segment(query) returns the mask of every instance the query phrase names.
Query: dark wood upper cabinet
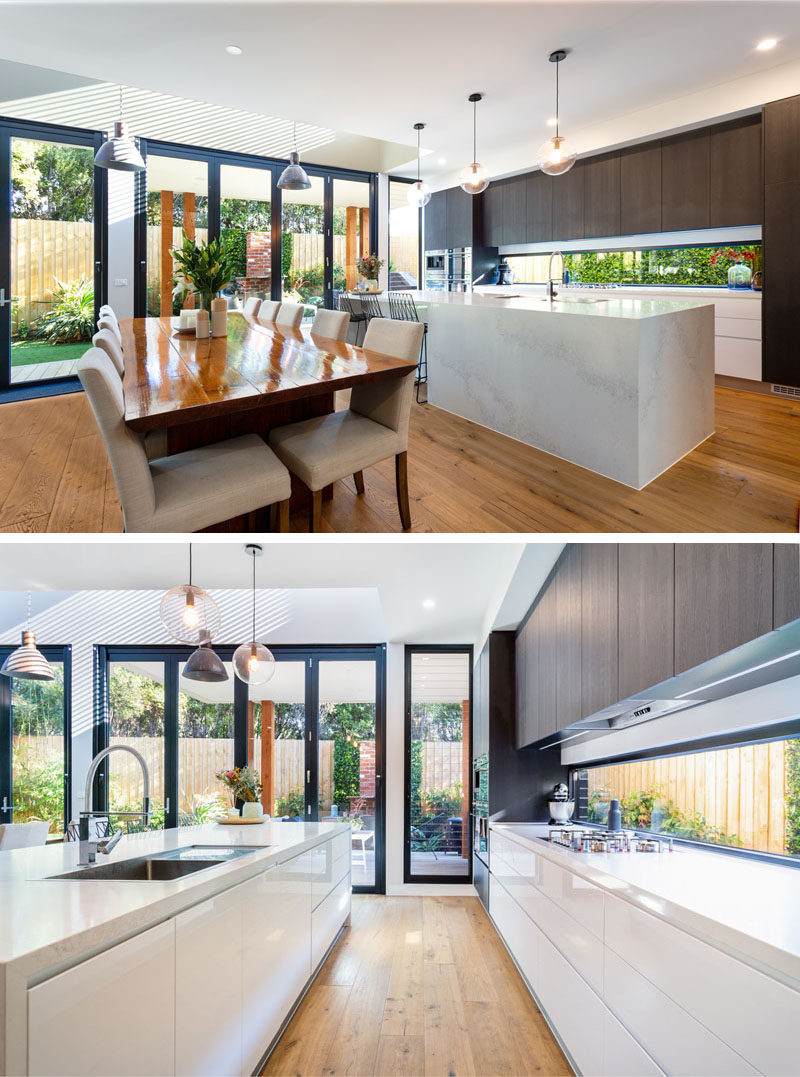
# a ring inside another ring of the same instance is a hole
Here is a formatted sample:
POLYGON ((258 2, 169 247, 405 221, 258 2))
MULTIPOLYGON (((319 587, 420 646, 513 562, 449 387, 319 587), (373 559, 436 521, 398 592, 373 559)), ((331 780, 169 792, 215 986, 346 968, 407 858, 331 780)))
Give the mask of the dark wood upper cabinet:
POLYGON ((447 190, 446 207, 446 227, 445 231, 446 247, 472 247, 475 243, 474 225, 475 197, 463 191, 461 187, 455 187, 447 190))
POLYGON ((447 209, 447 191, 439 191, 432 194, 429 202, 424 210, 424 247, 425 251, 443 249, 446 245, 447 209))
POLYGON ((800 173, 796 181, 765 185, 764 198, 763 261, 765 278, 769 281, 762 298, 763 376, 765 380, 783 385, 800 387, 800 322, 798 316, 796 281, 794 275, 800 244, 800 173))
POLYGON ((515 709, 516 713, 515 746, 519 748, 533 742, 528 738, 533 724, 531 717, 532 703, 527 681, 529 664, 532 660, 530 652, 530 633, 528 620, 519 630, 515 639, 515 709))
POLYGON ((561 729, 579 720, 582 716, 581 669, 581 600, 582 578, 582 548, 580 544, 568 544, 558 563, 554 581, 556 611, 556 728, 561 729))
POLYGON ((541 171, 530 173, 526 178, 527 187, 526 200, 526 242, 540 242, 553 240, 553 187, 554 179, 541 171))
POLYGON ((553 733, 558 729, 557 712, 557 675, 558 651, 556 587, 550 582, 543 592, 532 616, 535 621, 534 629, 538 656, 538 662, 535 689, 536 709, 538 717, 538 740, 553 733))
POLYGON ((621 188, 620 171, 620 153, 613 153, 594 157, 585 161, 583 169, 584 179, 584 237, 613 236, 619 235, 621 218, 620 209, 621 188))
POLYGON ((587 716, 619 700, 618 680, 618 553, 616 544, 600 543, 585 543, 582 552, 581 619, 582 624, 581 645, 581 665, 582 715, 587 716))
POLYGON ((527 228, 527 177, 523 175, 512 179, 505 184, 503 207, 503 244, 509 244, 522 243, 526 242, 527 228))
POLYGON ((571 239, 579 239, 584 237, 584 186, 583 163, 578 161, 569 172, 557 177, 549 177, 553 184, 553 238, 556 242, 571 239))
POLYGON ((619 697, 623 699, 672 677, 674 673, 674 634, 675 602, 674 543, 642 543, 619 543, 619 697))
POLYGON ((483 194, 483 244, 490 247, 500 246, 504 241, 504 211, 505 183, 492 183, 483 194))
POLYGON ((631 235, 661 231, 661 197, 661 142, 622 152, 620 162, 620 213, 621 235, 631 235))
POLYGON ((662 145, 662 230, 669 231, 704 228, 709 226, 710 214, 710 138, 708 129, 664 141, 662 145))
POLYGON ((764 179, 765 185, 797 181, 800 177, 800 95, 766 104, 763 110, 764 179))
POLYGON ((770 543, 712 543, 706 544, 678 543, 675 547, 675 674, 680 673, 728 651, 771 630, 773 625, 773 549, 770 543))
POLYGON ((710 227, 717 227, 760 224, 763 216, 762 137, 762 125, 757 117, 754 122, 711 129, 710 138, 710 227))
POLYGON ((773 624, 774 629, 786 624, 800 618, 800 543, 779 543, 774 545, 773 624))

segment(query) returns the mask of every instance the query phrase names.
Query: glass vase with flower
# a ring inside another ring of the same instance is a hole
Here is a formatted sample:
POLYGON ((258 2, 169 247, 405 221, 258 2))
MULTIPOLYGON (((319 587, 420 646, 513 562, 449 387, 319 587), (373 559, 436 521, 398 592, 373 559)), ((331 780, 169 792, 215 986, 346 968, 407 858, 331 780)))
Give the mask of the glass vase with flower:
POLYGON ((756 257, 754 250, 749 248, 745 249, 720 248, 711 256, 710 263, 714 267, 720 259, 725 258, 732 262, 727 273, 727 283, 729 289, 750 289, 752 277, 752 267, 756 257))
POLYGON ((380 271, 386 261, 378 258, 377 254, 367 254, 358 259, 357 264, 357 268, 358 272, 365 281, 365 290, 373 292, 379 291, 378 279, 380 271))
POLYGON ((241 813, 243 818, 261 818, 264 814, 260 798, 262 794, 262 784, 258 773, 254 768, 248 766, 234 768, 217 772, 216 778, 232 792, 234 799, 234 805, 238 801, 242 801, 242 808, 241 813))

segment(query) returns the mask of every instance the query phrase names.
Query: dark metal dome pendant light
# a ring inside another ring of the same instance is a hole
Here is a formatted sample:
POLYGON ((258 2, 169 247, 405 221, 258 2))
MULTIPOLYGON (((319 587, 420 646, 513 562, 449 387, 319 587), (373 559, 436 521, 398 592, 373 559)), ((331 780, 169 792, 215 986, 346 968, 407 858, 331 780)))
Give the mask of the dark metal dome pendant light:
POLYGON ((553 176, 564 174, 572 168, 577 158, 577 151, 572 143, 567 139, 560 135, 559 130, 560 115, 559 110, 559 65, 567 56, 569 50, 562 49, 552 52, 548 59, 556 65, 556 91, 555 134, 541 145, 537 153, 537 162, 542 171, 553 176))
POLYGON ((256 558, 262 556, 264 550, 259 544, 250 543, 245 545, 245 552, 253 559, 252 596, 252 632, 251 641, 244 643, 238 647, 233 656, 234 669, 237 677, 248 684, 253 685, 266 683, 274 674, 276 665, 274 656, 266 646, 256 641, 256 573, 255 564, 256 558))
POLYGON ((51 681, 55 680, 55 675, 49 663, 37 648, 35 634, 31 629, 31 595, 28 591, 27 600, 27 629, 22 632, 22 639, 21 646, 8 655, 0 670, 0 674, 9 677, 30 680, 51 681))
POLYGON ((128 134, 126 124, 122 117, 123 113, 122 102, 122 85, 119 89, 119 120, 115 122, 114 135, 103 143, 95 155, 94 162, 95 167, 111 170, 128 171, 135 172, 145 170, 146 165, 139 151, 134 142, 128 134))
POLYGON ((176 586, 164 594, 160 606, 160 616, 162 624, 169 634, 179 642, 197 647, 214 639, 220 630, 221 616, 215 600, 204 590, 192 584, 192 543, 189 547, 189 584, 176 586))
POLYGON ((297 150, 296 121, 294 121, 294 151, 290 154, 289 163, 280 176, 277 182, 277 187, 284 190, 302 190, 311 188, 311 181, 307 174, 300 164, 299 154, 297 150))
POLYGON ((227 681, 229 677, 226 667, 212 647, 210 637, 202 641, 200 646, 193 652, 183 667, 182 676, 186 679, 197 681, 218 683, 227 681))
POLYGON ((473 195, 481 193, 489 186, 490 178, 485 168, 477 160, 476 116, 477 104, 485 96, 480 93, 474 93, 469 96, 468 101, 473 104, 473 158, 472 163, 466 166, 462 171, 459 178, 461 187, 466 193, 473 195))
POLYGON ((421 132, 425 127, 425 123, 415 123, 414 128, 417 132, 417 180, 409 187, 407 195, 408 202, 413 206, 422 207, 426 205, 430 200, 431 196, 431 190, 429 186, 420 179, 420 157, 421 151, 420 144, 421 132))

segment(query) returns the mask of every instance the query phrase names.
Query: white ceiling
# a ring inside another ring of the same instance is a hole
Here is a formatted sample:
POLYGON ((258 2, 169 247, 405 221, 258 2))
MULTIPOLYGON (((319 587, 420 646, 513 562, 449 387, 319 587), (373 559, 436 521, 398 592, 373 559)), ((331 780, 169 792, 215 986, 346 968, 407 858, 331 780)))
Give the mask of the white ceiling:
MULTIPOLYGON (((553 67, 546 58, 555 47, 572 50, 562 69, 561 126, 583 152, 633 141, 759 107, 763 102, 800 91, 800 4, 775 0, 561 0, 471 2, 467 0, 227 0, 223 6, 209 0, 147 2, 124 0, 79 3, 21 0, 4 4, 0 57, 109 84, 115 83, 269 117, 285 117, 341 138, 373 139, 373 167, 398 168, 397 145, 414 145, 413 122, 424 121, 425 174, 437 187, 447 184, 471 155, 471 110, 465 98, 476 89, 487 95, 479 107, 479 156, 495 176, 533 165, 538 144, 550 133, 545 121, 553 114, 553 67), (781 39, 771 52, 755 51, 756 42, 769 35, 781 39), (244 54, 232 58, 223 51, 226 44, 240 44, 244 54)), ((22 72, 18 97, 30 95, 37 80, 22 72)), ((51 74, 42 77, 42 93, 59 92, 58 79, 51 74)), ((159 117, 137 116, 143 134, 159 117)), ((199 122, 193 109, 183 107, 188 127, 199 122)), ((334 142, 309 151, 321 161, 334 142)), ((218 137, 237 134, 230 124, 218 137)))
MULTIPOLYGON (((347 598, 339 607, 344 621, 361 593, 369 610, 377 597, 386 641, 431 642, 470 642, 478 640, 488 618, 490 626, 505 600, 526 546, 523 542, 492 541, 361 542, 352 539, 344 542, 272 542, 265 546, 265 556, 257 562, 258 588, 289 593, 327 589, 335 596, 326 616, 328 623, 336 609, 335 589, 347 598)), ((14 625, 5 615, 6 591, 16 614, 19 609, 18 592, 25 589, 71 591, 165 590, 187 578, 188 551, 186 542, 126 541, 3 543, 0 564, 0 628, 14 625)), ((240 589, 247 586, 251 571, 240 541, 198 537, 194 542, 194 581, 209 589, 240 589)), ((526 559, 534 558, 543 580, 561 549, 558 543, 527 544, 526 559)), ((519 595, 516 602, 521 617, 534 595, 519 595)), ((506 602, 503 627, 510 627, 506 602)), ((326 642, 318 635, 313 642, 326 642)))

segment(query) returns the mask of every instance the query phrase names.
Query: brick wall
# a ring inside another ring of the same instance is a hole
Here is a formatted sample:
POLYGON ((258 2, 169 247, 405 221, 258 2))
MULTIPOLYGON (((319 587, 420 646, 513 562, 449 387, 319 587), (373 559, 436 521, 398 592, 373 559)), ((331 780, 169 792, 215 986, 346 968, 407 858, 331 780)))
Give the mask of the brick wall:
POLYGON ((247 233, 246 257, 247 277, 269 277, 271 268, 271 241, 269 232, 254 231, 247 233))
POLYGON ((375 798, 375 742, 359 742, 360 762, 360 797, 367 799, 375 798))

